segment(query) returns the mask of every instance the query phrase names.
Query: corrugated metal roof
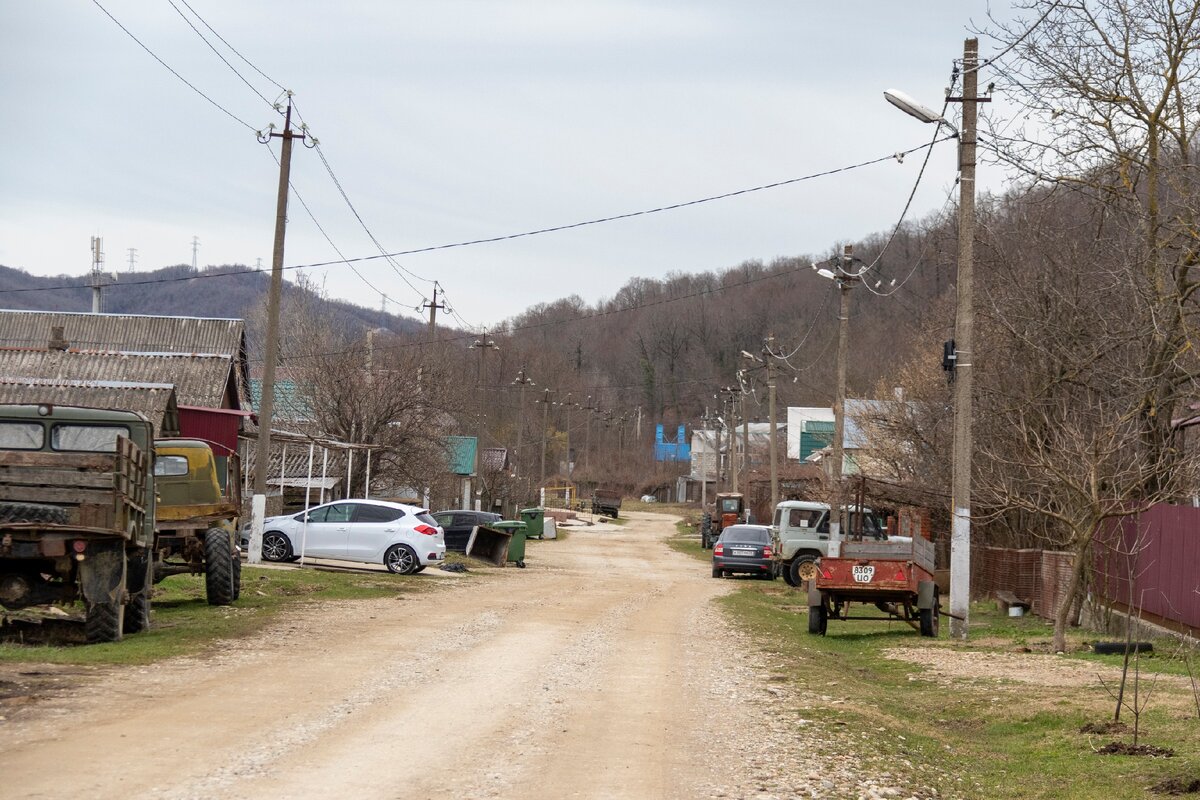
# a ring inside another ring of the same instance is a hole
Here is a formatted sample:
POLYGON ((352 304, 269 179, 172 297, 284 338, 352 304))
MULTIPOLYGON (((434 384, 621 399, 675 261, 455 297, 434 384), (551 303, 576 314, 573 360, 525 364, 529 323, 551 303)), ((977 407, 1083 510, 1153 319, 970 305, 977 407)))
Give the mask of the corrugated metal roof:
POLYGON ((182 404, 212 408, 223 408, 227 396, 237 403, 232 357, 219 355, 163 354, 136 354, 43 350, 0 349, 0 376, 9 380, 29 378, 94 382, 115 381, 174 385, 177 398, 182 404))
POLYGON ((170 385, 114 381, 59 381, 47 379, 26 379, 0 377, 0 403, 37 405, 44 404, 127 410, 140 413, 152 423, 155 436, 178 436, 178 411, 174 388, 170 385))
POLYGON ((0 309, 0 347, 46 349, 53 329, 61 326, 67 347, 80 350, 98 350, 114 352, 206 354, 227 356, 234 360, 239 391, 244 399, 248 394, 248 367, 244 321, 239 319, 152 316, 125 314, 98 314, 0 309))

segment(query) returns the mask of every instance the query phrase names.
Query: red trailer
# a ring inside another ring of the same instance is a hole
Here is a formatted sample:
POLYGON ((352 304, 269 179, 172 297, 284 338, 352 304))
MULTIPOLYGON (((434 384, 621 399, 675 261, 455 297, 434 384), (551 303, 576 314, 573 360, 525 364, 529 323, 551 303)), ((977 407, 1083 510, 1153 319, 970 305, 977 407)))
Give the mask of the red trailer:
POLYGON ((914 530, 915 536, 842 541, 837 556, 819 558, 816 579, 809 581, 809 634, 825 635, 828 620, 875 619, 900 619, 917 628, 922 636, 937 637, 939 628, 940 602, 939 591, 934 579, 934 544, 914 530), (874 607, 885 615, 855 616, 849 612, 855 602, 874 607))

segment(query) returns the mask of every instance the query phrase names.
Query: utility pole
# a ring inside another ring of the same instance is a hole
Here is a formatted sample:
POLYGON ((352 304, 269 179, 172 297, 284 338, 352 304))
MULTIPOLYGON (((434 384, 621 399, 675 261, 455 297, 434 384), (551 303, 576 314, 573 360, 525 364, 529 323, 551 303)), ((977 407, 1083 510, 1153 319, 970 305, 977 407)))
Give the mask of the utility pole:
POLYGON ((468 349, 479 349, 479 357, 477 384, 478 408, 477 439, 475 465, 475 472, 477 484, 475 488, 475 510, 482 510, 483 483, 483 461, 482 457, 485 415, 484 410, 484 398, 485 394, 483 385, 484 367, 484 355, 488 349, 499 349, 494 340, 490 339, 485 328, 480 337, 470 345, 468 349))
POLYGON ((832 482, 830 538, 830 555, 835 558, 840 552, 841 534, 844 500, 843 493, 844 427, 847 358, 848 350, 849 293, 857 276, 845 269, 853 260, 853 245, 846 245, 835 275, 840 295, 839 326, 839 335, 837 355, 837 375, 834 414, 835 418, 832 461, 830 474, 832 482))
POLYGON ((271 281, 269 285, 267 330, 259 418, 259 435, 257 443, 253 486, 251 534, 248 557, 249 563, 259 563, 261 558, 263 521, 265 514, 267 470, 270 458, 271 432, 273 421, 275 372, 279 354, 279 321, 290 169, 293 140, 305 136, 293 134, 290 126, 291 94, 289 90, 283 133, 275 133, 272 125, 266 134, 259 134, 259 142, 266 144, 273 138, 282 138, 271 281))
POLYGON ((768 333, 764 344, 763 357, 766 365, 768 377, 769 452, 771 499, 771 507, 772 515, 779 502, 779 489, 777 459, 776 398, 776 379, 775 375, 776 367, 774 362, 773 347, 774 337, 772 333, 768 333))
POLYGON ((525 401, 526 387, 537 384, 528 378, 525 365, 522 365, 518 375, 512 384, 520 386, 516 450, 514 460, 516 472, 519 476, 524 476, 524 472, 521 468, 521 458, 523 454, 522 446, 523 436, 525 401))
MULTIPOLYGON (((743 448, 741 469, 743 470, 743 482, 746 493, 749 493, 750 489, 749 473, 750 459, 749 423, 746 411, 745 400, 746 396, 744 392, 740 396, 740 411, 742 420, 743 432, 743 448)), ((773 507, 771 512, 774 513, 773 507)))
POLYGON ((432 339, 436 333, 436 316, 438 310, 445 310, 446 306, 444 302, 440 304, 438 302, 438 293, 439 285, 435 280, 433 290, 433 296, 432 301, 424 301, 422 304, 422 309, 429 308, 429 335, 432 339))
POLYGON ((200 243, 198 237, 194 235, 192 242, 192 265, 193 273, 198 272, 198 252, 200 243))
POLYGON ((953 441, 952 518, 950 580, 951 637, 963 640, 968 638, 970 588, 972 430, 973 346, 973 254, 975 215, 976 131, 978 99, 978 39, 971 38, 964 41, 963 70, 963 93, 961 98, 948 98, 962 102, 962 129, 960 139, 960 187, 956 318, 955 327, 955 382, 953 441))
POLYGON ((129 257, 129 272, 136 272, 137 249, 132 247, 127 250, 129 257))
POLYGON ((728 445, 729 457, 728 470, 730 478, 731 491, 735 493, 739 492, 739 479, 736 455, 736 411, 733 398, 734 392, 733 387, 726 387, 724 391, 726 406, 728 410, 728 445))
POLYGON ((561 405, 565 405, 566 413, 565 431, 566 435, 566 459, 565 466, 568 482, 570 484, 572 470, 571 467, 571 443, 570 420, 570 413, 572 405, 571 399, 572 393, 568 392, 565 399, 561 405))
POLYGON ((92 263, 90 278, 90 284, 92 288, 92 313, 97 314, 102 313, 102 290, 107 282, 103 273, 103 266, 104 258, 102 237, 96 236, 91 237, 92 263))
POLYGON ((585 434, 584 465, 585 471, 590 470, 590 435, 591 419, 593 415, 598 409, 592 405, 592 396, 586 397, 586 404, 583 408, 588 412, 585 421, 585 434))
POLYGON ((552 402, 551 396, 555 391, 548 388, 544 390, 544 395, 542 400, 536 401, 543 404, 543 418, 541 444, 540 471, 539 486, 544 486, 546 478, 546 473, 545 464, 546 460, 548 416, 549 407, 552 402))

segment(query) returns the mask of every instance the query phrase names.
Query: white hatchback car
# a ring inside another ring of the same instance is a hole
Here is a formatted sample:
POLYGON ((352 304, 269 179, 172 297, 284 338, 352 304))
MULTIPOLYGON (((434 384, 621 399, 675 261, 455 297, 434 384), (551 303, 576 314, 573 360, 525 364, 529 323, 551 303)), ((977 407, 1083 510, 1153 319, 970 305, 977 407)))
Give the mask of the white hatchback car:
POLYGON ((429 564, 444 561, 446 551, 443 531, 427 509, 393 502, 361 499, 335 501, 314 507, 306 513, 265 518, 263 531, 262 556, 267 561, 288 561, 301 556, 384 564, 392 573, 409 574, 420 572, 429 564))

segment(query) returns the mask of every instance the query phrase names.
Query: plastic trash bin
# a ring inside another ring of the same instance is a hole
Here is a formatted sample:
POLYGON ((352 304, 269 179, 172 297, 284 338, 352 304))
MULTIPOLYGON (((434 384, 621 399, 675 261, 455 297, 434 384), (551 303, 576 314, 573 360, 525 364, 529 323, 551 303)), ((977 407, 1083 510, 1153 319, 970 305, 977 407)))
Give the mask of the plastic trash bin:
POLYGON ((518 568, 525 568, 526 522, 514 520, 508 520, 493 523, 490 527, 510 533, 512 538, 509 543, 507 561, 515 563, 518 568))
POLYGON ((520 518, 526 525, 526 537, 542 539, 544 534, 544 529, 545 509, 540 507, 520 509, 520 518))

